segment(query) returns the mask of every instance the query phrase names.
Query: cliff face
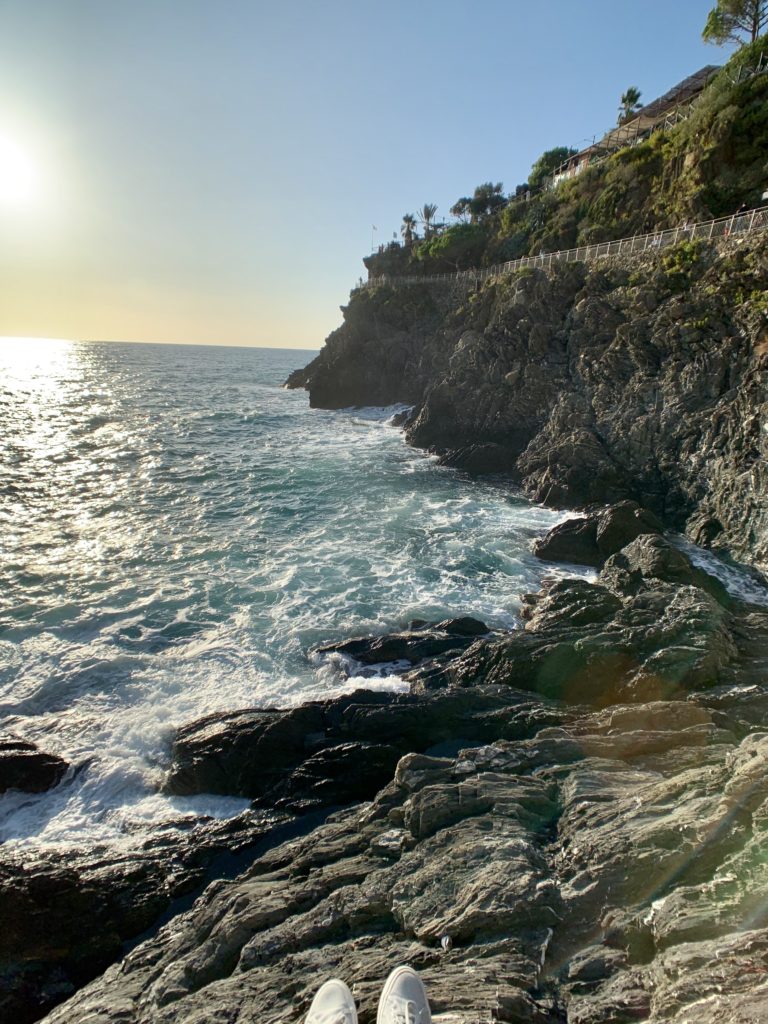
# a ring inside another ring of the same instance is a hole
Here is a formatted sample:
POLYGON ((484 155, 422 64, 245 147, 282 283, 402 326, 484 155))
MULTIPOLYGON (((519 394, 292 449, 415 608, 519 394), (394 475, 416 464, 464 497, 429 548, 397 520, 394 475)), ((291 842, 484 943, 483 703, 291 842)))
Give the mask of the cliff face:
POLYGON ((768 564, 768 438, 764 429, 768 390, 768 263, 763 236, 713 250, 684 243, 662 254, 556 267, 550 271, 519 271, 470 292, 450 291, 446 285, 385 287, 354 293, 344 320, 315 361, 289 381, 289 386, 307 386, 312 404, 327 407, 405 402, 416 406, 407 428, 411 443, 441 453, 447 462, 476 472, 508 471, 532 498, 559 507, 634 498, 698 542, 762 565, 768 564))

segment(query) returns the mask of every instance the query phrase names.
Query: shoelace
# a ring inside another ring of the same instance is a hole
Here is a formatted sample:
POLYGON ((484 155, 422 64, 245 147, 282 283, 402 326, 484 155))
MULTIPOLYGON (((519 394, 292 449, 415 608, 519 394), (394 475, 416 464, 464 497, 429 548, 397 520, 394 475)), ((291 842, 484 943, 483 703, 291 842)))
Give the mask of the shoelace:
POLYGON ((385 1024, 422 1024, 423 1016, 423 1010, 417 1010, 416 1004, 409 1000, 406 1000, 399 997, 391 996, 388 1002, 387 1008, 389 1012, 389 1018, 385 1024))
POLYGON ((310 1019, 308 1019, 307 1024, 352 1024, 352 1017, 346 1010, 336 1009, 331 1009, 320 1013, 315 1011, 310 1019))

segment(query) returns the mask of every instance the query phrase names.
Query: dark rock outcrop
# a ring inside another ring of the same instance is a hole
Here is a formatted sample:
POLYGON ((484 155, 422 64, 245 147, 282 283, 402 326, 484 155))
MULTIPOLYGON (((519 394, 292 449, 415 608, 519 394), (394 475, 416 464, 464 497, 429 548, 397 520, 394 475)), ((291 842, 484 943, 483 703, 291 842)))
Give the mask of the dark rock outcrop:
POLYGON ((24 851, 4 850, 0 862, 0 903, 3 927, 0 931, 0 1020, 25 1024, 34 1021, 108 967, 122 954, 124 942, 142 934, 179 898, 200 888, 218 860, 254 846, 292 818, 283 812, 248 812, 227 822, 193 821, 135 839, 123 850, 100 848, 85 850, 74 847, 29 857, 24 851))
POLYGON ((767 410, 768 348, 764 316, 759 301, 738 301, 737 296, 759 296, 768 289, 768 257, 763 236, 754 235, 703 255, 683 288, 657 256, 559 265, 548 271, 528 269, 490 281, 472 293, 445 285, 383 286, 353 294, 344 321, 311 365, 294 376, 289 384, 308 388, 312 405, 330 406, 401 401, 416 404, 406 432, 411 443, 440 453, 446 461, 472 472, 509 472, 532 498, 560 508, 633 499, 699 544, 729 551, 738 558, 768 566, 768 435, 762 428, 767 410))
POLYGON ((405 632, 380 636, 356 638, 322 645, 316 649, 319 655, 337 654, 344 655, 363 665, 371 665, 403 661, 412 664, 443 655, 457 653, 471 644, 474 639, 489 632, 488 627, 477 619, 466 616, 429 625, 418 625, 405 632))
POLYGON ((43 752, 33 743, 11 736, 0 737, 0 793, 13 789, 34 793, 46 791, 59 783, 69 767, 68 763, 58 756, 43 752))
POLYGON ((444 758, 408 754, 373 802, 339 813, 307 837, 272 849, 234 882, 213 884, 191 909, 49 1016, 51 1024, 120 1020, 122 1024, 241 1019, 266 1006, 269 1021, 302 1019, 318 981, 331 974, 345 978, 354 988, 362 1024, 373 1022, 379 990, 393 963, 409 962, 422 971, 438 1021, 468 1024, 487 1019, 511 1022, 602 1024, 623 1021, 720 1023, 724 1020, 763 1021, 762 987, 768 962, 768 881, 761 852, 768 795, 768 742, 763 734, 741 739, 694 700, 577 714, 567 727, 545 728, 526 740, 496 742, 444 758))
POLYGON ((662 534, 663 525, 654 514, 640 507, 636 502, 624 501, 592 513, 582 518, 569 519, 555 527, 534 544, 534 554, 545 560, 574 563, 601 568, 606 559, 643 534, 662 534))
POLYGON ((476 690, 450 689, 427 695, 399 694, 364 690, 287 710, 249 711, 209 717, 179 731, 165 787, 172 793, 216 792, 254 797, 259 804, 305 810, 310 806, 330 806, 345 802, 352 787, 356 799, 371 798, 381 785, 380 774, 389 777, 398 758, 406 751, 423 751, 444 743, 483 742, 497 736, 523 736, 546 723, 561 722, 564 711, 546 702, 532 701, 530 696, 512 689, 480 688, 476 690))

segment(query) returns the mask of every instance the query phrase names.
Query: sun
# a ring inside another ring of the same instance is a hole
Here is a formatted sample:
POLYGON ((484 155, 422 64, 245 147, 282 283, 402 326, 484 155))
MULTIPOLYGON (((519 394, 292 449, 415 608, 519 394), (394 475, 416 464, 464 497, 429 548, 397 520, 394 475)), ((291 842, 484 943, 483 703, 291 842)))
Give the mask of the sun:
POLYGON ((34 162, 22 148, 10 138, 0 134, 0 206, 16 206, 24 204, 31 200, 37 191, 38 173, 34 162))

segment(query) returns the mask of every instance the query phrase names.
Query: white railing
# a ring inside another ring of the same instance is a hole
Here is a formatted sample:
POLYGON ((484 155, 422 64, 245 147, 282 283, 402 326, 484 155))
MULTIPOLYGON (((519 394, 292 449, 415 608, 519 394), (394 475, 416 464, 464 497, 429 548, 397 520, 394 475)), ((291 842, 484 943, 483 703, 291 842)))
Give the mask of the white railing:
POLYGON ((768 206, 759 208, 693 225, 685 224, 671 229, 573 248, 561 251, 520 258, 486 268, 478 268, 444 274, 401 276, 380 275, 360 284, 359 288, 376 287, 383 284, 394 285, 435 283, 454 280, 478 283, 523 268, 547 268, 556 263, 593 260, 609 256, 640 254, 649 251, 654 252, 681 241, 699 239, 711 241, 745 234, 768 227, 768 206))
MULTIPOLYGON (((507 198, 506 205, 529 201, 538 195, 554 188, 560 183, 577 177, 587 166, 594 167, 603 163, 616 152, 643 142, 658 131, 670 130, 689 118, 701 97, 701 93, 671 109, 654 125, 641 128, 634 122, 608 130, 600 141, 594 135, 592 146, 605 146, 604 152, 591 158, 589 162, 569 171, 565 170, 571 158, 562 164, 538 186, 534 188, 529 187, 507 198), (604 140, 613 134, 615 138, 614 142, 607 144, 604 140)), ((756 65, 744 65, 734 72, 728 72, 729 81, 736 86, 754 77, 768 73, 768 59, 762 51, 756 65)), ((386 245, 371 249, 371 256, 382 252, 386 245)), ((712 72, 707 84, 713 79, 718 72, 712 72)))

